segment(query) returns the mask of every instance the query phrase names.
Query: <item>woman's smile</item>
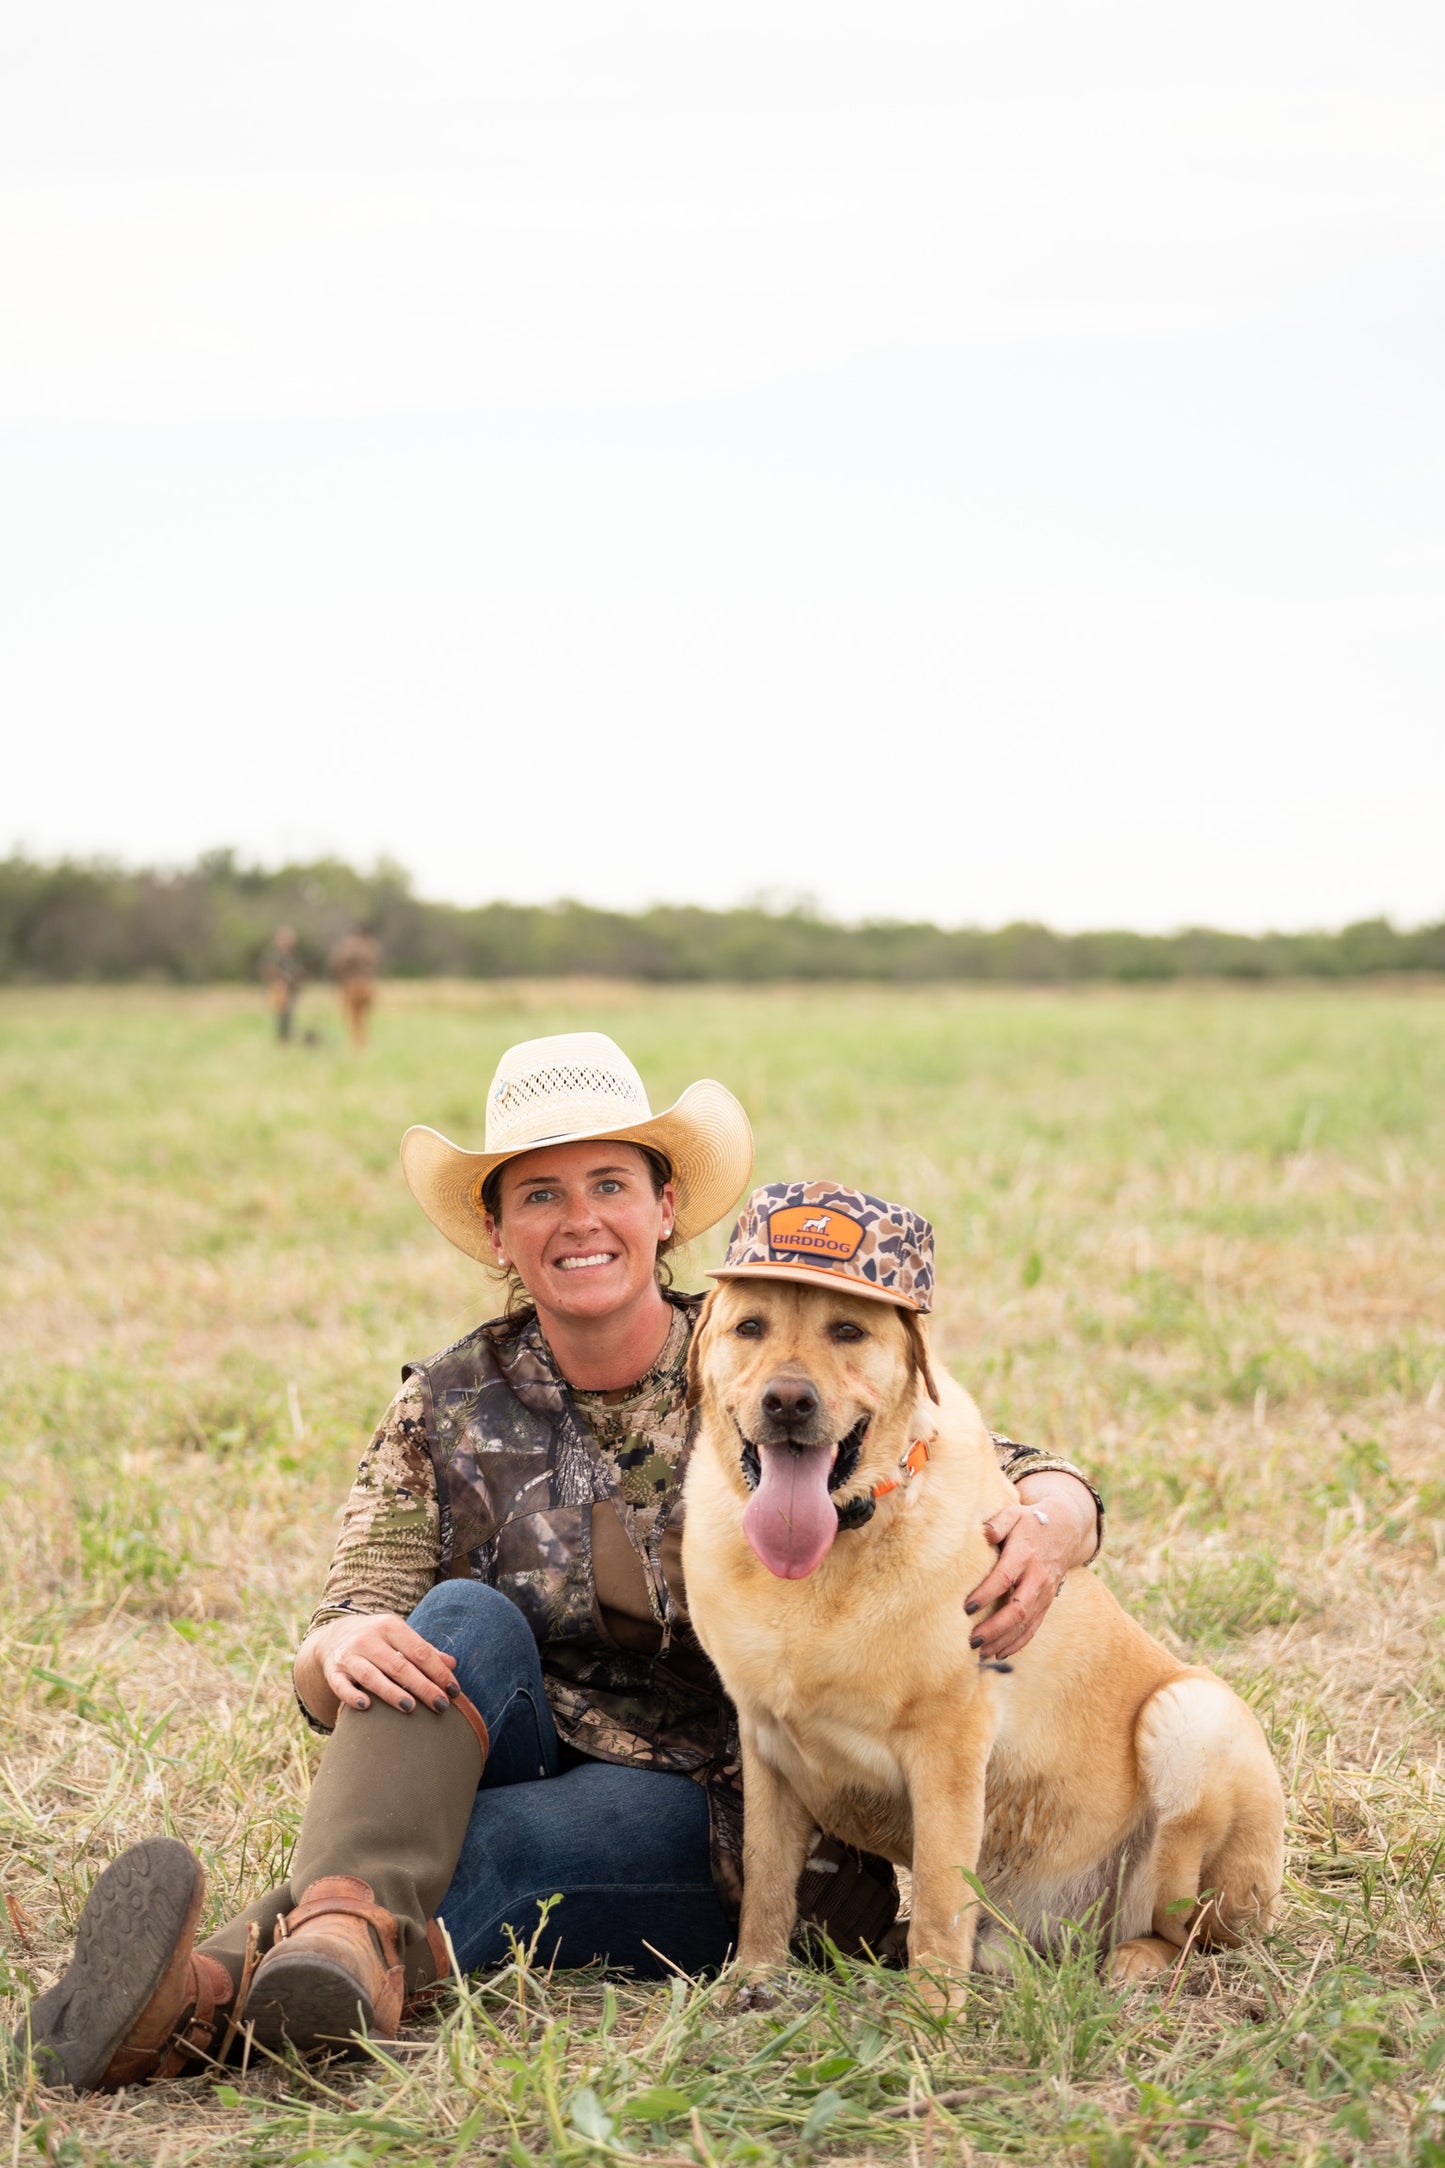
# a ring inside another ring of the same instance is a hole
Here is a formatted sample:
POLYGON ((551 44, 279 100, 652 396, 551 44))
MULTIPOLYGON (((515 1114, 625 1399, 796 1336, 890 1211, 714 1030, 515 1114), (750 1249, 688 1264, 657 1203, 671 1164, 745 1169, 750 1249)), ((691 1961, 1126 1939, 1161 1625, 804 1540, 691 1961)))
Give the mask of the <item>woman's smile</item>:
MULTIPOLYGON (((649 1360, 668 1330, 670 1314, 656 1285, 656 1260, 673 1227, 675 1208, 672 1184, 659 1181, 644 1151, 617 1140, 604 1139, 537 1148, 504 1165, 500 1174, 497 1212, 488 1221, 496 1254, 515 1270, 532 1299, 555 1351, 567 1351, 569 1326, 594 1335, 600 1327, 629 1352, 622 1362, 634 1361, 634 1345, 649 1360)), ((574 1348, 573 1358, 592 1363, 574 1348)))

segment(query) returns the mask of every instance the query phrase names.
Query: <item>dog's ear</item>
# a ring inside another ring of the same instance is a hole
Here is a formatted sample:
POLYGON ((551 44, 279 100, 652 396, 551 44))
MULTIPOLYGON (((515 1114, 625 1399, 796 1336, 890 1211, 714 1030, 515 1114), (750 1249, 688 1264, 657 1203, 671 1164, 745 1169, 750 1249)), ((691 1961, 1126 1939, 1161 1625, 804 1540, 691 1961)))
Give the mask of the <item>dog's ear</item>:
POLYGON ((708 1294, 698 1315, 689 1346, 686 1367, 686 1392, 685 1405, 688 1410, 695 1408, 700 1397, 701 1387, 701 1354, 711 1311, 722 1289, 715 1287, 708 1294))
POLYGON ((909 1341, 910 1352, 915 1372, 920 1378, 930 1401, 938 1406, 939 1398, 936 1383, 931 1369, 925 1327, 919 1313, 904 1310, 902 1314, 909 1341))

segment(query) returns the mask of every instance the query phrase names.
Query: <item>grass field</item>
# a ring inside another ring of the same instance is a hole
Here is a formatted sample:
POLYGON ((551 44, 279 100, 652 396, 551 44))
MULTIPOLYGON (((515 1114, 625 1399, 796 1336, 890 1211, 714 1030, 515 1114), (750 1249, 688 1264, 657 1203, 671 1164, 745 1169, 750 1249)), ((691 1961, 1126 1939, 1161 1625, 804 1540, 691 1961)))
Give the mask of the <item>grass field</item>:
POLYGON ((936 1222, 942 1291, 934 1339, 999 1429, 1078 1458, 1101 1476, 1112 1509, 1106 1576, 1155 1633, 1224 1673, 1262 1717, 1291 1801, 1286 1913, 1269 1941, 1126 1999, 1104 1990, 1087 1956, 980 1984, 947 2026, 919 2009, 901 1978, 858 1967, 806 1978, 783 2012, 727 2015, 710 1985, 645 1988, 516 1968, 471 1990, 370 2065, 275 2069, 100 2100, 14 2087, 12 2161, 169 2163, 889 2160, 959 2162, 1387 2161, 1445 2168, 1445 994, 1424 991, 759 991, 415 986, 388 989, 369 1054, 351 1058, 320 995, 311 1004, 325 1044, 276 1050, 257 999, 242 992, 10 992, 0 997, 0 1633, 0 1820, 4 1841, 0 1974, 6 2028, 63 1961, 73 1921, 100 1866, 125 1843, 164 1827, 197 1845, 218 1919, 282 1873, 317 1752, 290 1704, 287 1658, 317 1588, 351 1467, 406 1358, 436 1349, 488 1311, 487 1283, 424 1222, 401 1184, 396 1142, 413 1119, 479 1142, 486 1079, 511 1039, 586 1024, 613 1031, 636 1057, 659 1105, 699 1073, 730 1082, 754 1115, 761 1177, 830 1173, 924 1208, 936 1222))

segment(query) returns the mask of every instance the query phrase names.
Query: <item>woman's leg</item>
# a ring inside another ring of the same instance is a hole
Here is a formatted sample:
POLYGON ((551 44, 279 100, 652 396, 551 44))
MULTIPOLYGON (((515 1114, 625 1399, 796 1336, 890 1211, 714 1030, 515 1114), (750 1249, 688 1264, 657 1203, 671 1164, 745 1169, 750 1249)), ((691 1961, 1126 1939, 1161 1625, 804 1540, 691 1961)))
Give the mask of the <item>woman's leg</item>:
POLYGON ((430 1923, 453 1875, 495 1737, 495 1766, 500 1776, 554 1770, 559 1749, 542 1688, 537 1650, 521 1612, 483 1584, 451 1581, 432 1590, 411 1615, 418 1633, 455 1653, 461 1697, 438 1711, 421 1703, 406 1713, 376 1699, 366 1711, 343 1706, 313 1785, 288 1878, 297 1900, 255 1973, 245 2012, 259 2042, 274 2047, 284 2038, 302 2050, 363 2029, 381 2038, 395 2035, 405 1994, 427 1984, 446 1966, 445 1950, 430 1923))
POLYGON ((409 1624, 435 1647, 456 1657, 458 1682, 487 1725, 490 1743, 482 1785, 505 1785, 555 1775, 559 1766, 559 1743, 546 1696, 538 1649, 523 1614, 509 1599, 481 1583, 455 1580, 440 1583, 427 1594, 410 1616, 409 1624))
POLYGON ((458 1683, 486 1717, 493 1742, 450 1886, 436 1906, 463 1971, 504 1963, 512 1952, 507 1926, 525 1943, 537 1928, 540 1902, 558 1894, 538 1949, 545 1962, 578 1967, 599 1958, 650 1977, 668 1970, 656 1952, 689 1973, 723 1963, 732 1937, 711 1874, 709 1814, 705 1790, 688 1777, 588 1761, 559 1773, 559 1749, 534 1642, 520 1612, 505 1599, 467 1583, 446 1583, 431 1592, 410 1621, 435 1645, 456 1655, 458 1683))
MULTIPOLYGON (((408 1988, 435 1976, 425 1924, 445 1895, 463 1965, 495 1961, 506 1954, 503 1919, 530 1933, 538 1891, 568 1893, 568 1962, 606 1952, 616 1963, 656 1964, 640 1945, 651 1940, 689 1970, 725 1948, 726 1927, 707 1878, 706 1798, 688 1779, 589 1764, 558 1778, 559 1752, 530 1629, 508 1600, 477 1582, 447 1582, 430 1592, 411 1617, 418 1630, 457 1656, 459 1682, 485 1721, 492 1745, 484 1774, 480 1746, 460 1710, 343 1709, 313 1786, 287 1884, 271 1891, 193 1952, 190 1938, 199 1900, 198 1865, 169 1839, 134 1848, 96 1885, 94 1935, 83 1920, 71 1969, 31 2011, 34 2040, 86 2085, 139 2081, 160 2066, 169 2037, 210 2002, 224 2008, 241 1972, 252 1922, 272 1959, 272 2012, 283 2031, 288 2015, 273 1964, 287 1949, 272 1942, 277 1922, 315 1882, 363 1884, 388 1921, 408 1988), (173 1922, 160 1904, 138 1906, 133 1883, 140 1870, 168 1873, 175 1884, 173 1922), (148 1969, 123 1961, 135 1917, 161 1932, 163 1946, 148 1969), (501 1864, 486 1867, 487 1808, 509 1803, 489 1828, 501 1864), (102 1984, 97 1950, 114 1942, 118 1953, 102 1984), (639 1913, 626 1937, 628 1907, 639 1913)), ((320 2028, 330 2037, 354 2029, 359 2005, 353 1991, 348 2013, 320 2028)))
POLYGON ((686 1776, 586 1761, 546 1781, 516 1782, 478 1792, 453 1881, 437 1907, 463 1971, 504 1963, 511 1954, 508 1926, 525 1945, 537 1929, 542 1903, 559 1895, 538 1941, 539 1961, 573 1968, 599 1959, 650 1977, 677 1967, 690 1973, 717 1967, 726 1959, 732 1931, 716 1895, 711 1872, 708 1803, 703 1788, 686 1776))
POLYGON ((406 1713, 376 1699, 367 1711, 343 1707, 313 1783, 286 1884, 255 1902, 201 1946, 239 1978, 251 1923, 258 1925, 262 1952, 271 1948, 277 1915, 289 1912, 313 1883, 341 1875, 367 1883, 376 1904, 393 1917, 409 1990, 433 1976, 426 1926, 453 1874, 480 1781, 503 1784, 556 1772, 559 1747, 545 1696, 536 1644, 520 1611, 498 1592, 480 1583, 458 1580, 437 1584, 411 1614, 410 1622, 427 1640, 456 1656, 458 1681, 486 1726, 490 1743, 485 1765, 475 1736, 457 1708, 438 1713, 422 1705, 406 1713))
POLYGON ((525 1942, 537 1927, 539 1901, 560 1893, 538 1950, 547 1961, 575 1967, 601 1957, 649 1976, 667 1970, 647 1943, 688 1972, 717 1965, 726 1957, 731 1931, 715 1894, 710 1865, 709 1817, 705 1792, 688 1777, 587 1762, 559 1774, 559 1749, 534 1641, 521 1613, 507 1599, 478 1584, 448 1581, 429 1593, 410 1620, 418 1632, 457 1659, 458 1682, 486 1720, 492 1744, 450 1886, 436 1906, 463 1970, 502 1963, 511 1955, 507 1925, 525 1942))

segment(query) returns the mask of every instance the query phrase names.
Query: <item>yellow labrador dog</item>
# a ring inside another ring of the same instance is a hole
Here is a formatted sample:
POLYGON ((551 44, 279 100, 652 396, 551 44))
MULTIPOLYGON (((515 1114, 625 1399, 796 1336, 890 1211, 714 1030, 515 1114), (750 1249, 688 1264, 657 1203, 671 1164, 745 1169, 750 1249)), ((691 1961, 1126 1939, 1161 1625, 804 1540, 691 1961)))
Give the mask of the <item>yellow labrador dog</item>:
POLYGON ((962 1599, 993 1562, 981 1523, 1013 1496, 975 1404, 946 1374, 931 1373, 921 1320, 932 1286, 931 1228, 915 1213, 833 1185, 795 1183, 758 1190, 749 1201, 692 1341, 690 1384, 698 1419, 686 1477, 683 1563, 688 1613, 740 1714, 745 1806, 745 1886, 737 1963, 752 1978, 787 1962, 798 1880, 816 1827, 912 1870, 910 1964, 931 1976, 924 1992, 946 1999, 949 1978, 989 1959, 989 1925, 975 1948, 978 1877, 989 1904, 1046 1950, 1054 1923, 1097 1918, 1115 1979, 1136 1980, 1175 1963, 1190 1944, 1236 1945, 1245 1926, 1268 1922, 1282 1881, 1283 1791, 1256 1718, 1218 1677, 1179 1661, 1144 1631, 1089 1572, 1072 1573, 1033 1640, 1004 1673, 979 1665, 962 1599))

